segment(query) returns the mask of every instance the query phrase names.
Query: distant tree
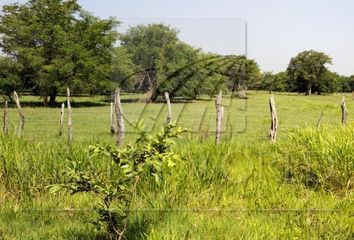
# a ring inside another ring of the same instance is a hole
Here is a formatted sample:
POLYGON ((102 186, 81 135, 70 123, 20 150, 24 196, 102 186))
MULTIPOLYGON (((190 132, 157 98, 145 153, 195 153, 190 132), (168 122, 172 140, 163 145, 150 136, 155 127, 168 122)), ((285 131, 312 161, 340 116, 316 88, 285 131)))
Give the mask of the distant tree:
POLYGON ((256 89, 260 87, 261 83, 262 76, 258 64, 254 60, 250 59, 242 55, 238 55, 240 56, 235 56, 231 58, 229 63, 225 70, 225 74, 229 77, 228 86, 229 90, 233 92, 239 90, 241 83, 246 85, 248 89, 256 89))
POLYGON ((288 91, 289 86, 288 86, 287 82, 288 80, 288 76, 286 72, 279 72, 275 74, 275 80, 273 86, 273 90, 276 91, 288 91))
POLYGON ((68 86, 72 88, 76 93, 83 92, 91 93, 102 92, 110 86, 111 72, 111 52, 117 36, 114 28, 118 23, 115 19, 101 20, 84 11, 76 0, 31 0, 24 4, 13 4, 4 6, 0 15, 0 46, 3 52, 21 66, 19 76, 24 87, 43 97, 45 105, 48 101, 53 104, 58 93, 68 86))
POLYGON ((350 76, 349 80, 351 88, 352 93, 354 90, 354 75, 353 75, 351 76, 350 76))
POLYGON ((257 90, 265 90, 272 91, 272 87, 275 80, 275 74, 272 74, 274 73, 269 71, 267 72, 263 72, 261 75, 261 81, 260 85, 259 85, 257 90))
POLYGON ((113 80, 114 82, 119 84, 120 87, 124 90, 128 92, 133 92, 140 87, 136 86, 141 82, 143 82, 137 79, 142 77, 138 67, 136 67, 131 58, 124 47, 120 47, 116 48, 113 54, 112 68, 113 74, 113 80))
POLYGON ((255 88, 260 82, 261 76, 259 68, 256 62, 243 56, 221 56, 210 53, 205 54, 178 39, 178 31, 162 24, 148 24, 135 26, 128 29, 127 33, 120 37, 120 50, 116 53, 125 55, 121 58, 117 56, 117 60, 124 59, 115 65, 121 74, 123 69, 127 69, 127 66, 132 64, 135 74, 127 74, 129 71, 122 75, 128 76, 128 78, 120 77, 120 79, 125 79, 124 85, 134 86, 135 89, 149 92, 151 101, 155 101, 157 97, 162 95, 164 91, 168 91, 171 98, 178 96, 188 97, 193 99, 202 94, 207 94, 212 95, 222 89, 228 88, 232 91, 238 91, 241 84, 246 85, 251 88, 255 88), (123 60, 130 57, 130 61, 123 60), (131 82, 127 85, 126 81, 131 82))
POLYGON ((218 55, 210 53, 205 54, 201 54, 199 60, 196 64, 190 64, 193 66, 195 75, 195 80, 190 82, 190 84, 186 85, 185 89, 192 89, 196 93, 194 96, 198 96, 202 94, 206 94, 209 96, 213 96, 221 90, 227 90, 227 83, 228 77, 225 73, 225 59, 218 55))
MULTIPOLYGON (((172 96, 178 94, 186 84, 182 76, 188 75, 188 70, 192 72, 191 68, 182 72, 181 69, 189 63, 197 60, 199 52, 199 50, 193 48, 187 44, 179 40, 177 34, 177 30, 162 24, 148 24, 135 26, 128 29, 127 33, 120 37, 121 47, 125 50, 119 50, 125 52, 130 58, 132 63, 136 66, 135 71, 138 73, 132 79, 135 85, 139 90, 150 92, 150 100, 155 101, 164 91, 168 91, 172 92, 172 96)), ((195 77, 193 74, 191 77, 195 77)))
POLYGON ((284 92, 282 91, 287 91, 288 87, 287 81, 288 81, 287 73, 285 72, 280 72, 275 74, 271 72, 266 72, 262 73, 262 78, 260 86, 258 89, 262 90, 275 91, 284 92))
POLYGON ((322 93, 326 94, 331 93, 338 92, 342 91, 342 76, 334 72, 328 70, 324 72, 324 73, 321 77, 318 82, 313 88, 316 93, 317 91, 317 94, 322 94, 322 93))
POLYGON ((343 92, 350 92, 354 91, 354 75, 349 77, 345 76, 340 76, 340 87, 341 87, 340 91, 343 92))
POLYGON ((6 57, 0 57, 0 90, 2 94, 6 95, 11 98, 13 91, 22 88, 22 84, 19 77, 19 72, 21 71, 20 67, 13 59, 6 57))
POLYGON ((305 91, 307 95, 310 95, 314 87, 318 86, 320 80, 327 71, 328 71, 325 65, 331 63, 331 58, 327 55, 321 52, 317 52, 313 50, 310 50, 299 53, 296 57, 292 58, 288 66, 287 71, 290 80, 291 80, 298 91, 301 92, 305 91))

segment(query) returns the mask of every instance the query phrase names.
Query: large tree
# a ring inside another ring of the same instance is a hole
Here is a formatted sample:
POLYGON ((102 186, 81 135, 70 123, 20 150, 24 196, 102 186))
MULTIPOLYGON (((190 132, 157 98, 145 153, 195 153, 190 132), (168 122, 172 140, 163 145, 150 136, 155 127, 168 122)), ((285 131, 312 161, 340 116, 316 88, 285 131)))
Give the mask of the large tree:
MULTIPOLYGON (((135 80, 136 89, 149 92, 150 96, 150 100, 155 101, 164 91, 168 91, 175 95, 183 90, 183 86, 186 86, 186 80, 190 81, 196 74, 189 74, 195 69, 187 64, 189 63, 196 62, 199 56, 199 50, 193 48, 187 44, 179 40, 177 34, 177 30, 162 24, 150 24, 146 25, 140 25, 129 28, 127 32, 120 37, 120 48, 124 48, 120 52, 128 55, 135 67, 135 73, 133 80, 135 80), (186 66, 190 67, 187 70, 186 66), (189 75, 189 78, 184 78, 189 75)), ((122 63, 117 64, 122 66, 122 63)))
POLYGON ((247 86, 248 89, 256 89, 260 85, 261 81, 261 73, 258 64, 254 60, 250 59, 243 55, 238 55, 229 57, 224 61, 226 61, 224 73, 229 77, 228 85, 229 89, 233 92, 238 91, 241 86, 241 84, 247 86))
POLYGON ((109 86, 111 75, 111 52, 117 36, 114 28, 118 23, 115 19, 101 20, 84 11, 76 0, 30 0, 24 4, 13 4, 4 6, 0 15, 0 47, 3 52, 20 66, 19 76, 23 87, 43 97, 45 105, 50 98, 50 103, 54 103, 57 94, 68 86, 72 88, 76 93, 85 92, 92 93, 101 92, 109 86))
POLYGON ((294 85, 299 92, 305 91, 309 95, 310 95, 314 87, 318 86, 320 81, 329 69, 326 68, 326 64, 331 64, 331 58, 327 55, 325 53, 319 52, 312 50, 304 51, 300 53, 295 57, 291 59, 287 69, 287 73, 289 77, 292 81, 294 85))

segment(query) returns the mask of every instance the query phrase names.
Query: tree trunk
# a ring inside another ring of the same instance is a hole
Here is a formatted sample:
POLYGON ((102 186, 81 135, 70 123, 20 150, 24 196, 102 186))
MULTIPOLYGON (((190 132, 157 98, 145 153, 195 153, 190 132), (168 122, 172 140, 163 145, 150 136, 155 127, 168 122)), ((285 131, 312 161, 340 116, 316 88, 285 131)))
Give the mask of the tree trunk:
POLYGON ((160 93, 161 93, 159 88, 155 89, 150 90, 152 91, 151 96, 149 100, 149 102, 156 102, 158 97, 159 97, 160 93))
POLYGON ((311 95, 312 89, 312 82, 309 81, 307 89, 307 95, 311 95))
POLYGON ((43 97, 43 102, 44 100, 43 104, 44 102, 44 107, 47 107, 48 105, 48 96, 47 95, 43 97))
POLYGON ((56 99, 57 95, 57 90, 55 89, 53 89, 50 94, 49 103, 50 106, 54 106, 55 104, 56 99))

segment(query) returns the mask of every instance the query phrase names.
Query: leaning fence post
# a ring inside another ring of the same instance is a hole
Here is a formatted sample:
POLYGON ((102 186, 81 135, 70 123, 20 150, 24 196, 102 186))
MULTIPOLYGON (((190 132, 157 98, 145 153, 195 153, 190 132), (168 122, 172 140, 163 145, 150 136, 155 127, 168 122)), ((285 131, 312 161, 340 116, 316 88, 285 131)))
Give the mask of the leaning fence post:
POLYGON ((113 102, 111 102, 110 105, 110 124, 111 122, 110 127, 110 131, 112 135, 115 133, 114 118, 114 112, 113 114, 114 109, 113 102))
POLYGON ((324 114, 324 112, 322 111, 320 116, 317 122, 317 126, 316 124, 317 128, 320 126, 320 123, 324 114))
POLYGON ((64 116, 65 108, 65 103, 62 103, 61 106, 60 116, 59 123, 59 136, 61 136, 63 131, 64 116))
POLYGON ((222 126, 222 121, 224 110, 224 109, 221 103, 222 97, 222 92, 221 89, 215 100, 216 114, 216 144, 219 144, 220 142, 222 126))
POLYGON ((6 99, 4 106, 3 124, 3 132, 5 135, 8 134, 8 103, 6 99))
POLYGON ((19 136, 22 136, 24 128, 25 122, 25 117, 23 111, 21 107, 19 98, 15 90, 14 92, 14 97, 18 110, 20 116, 20 120, 18 132, 19 136))
POLYGON ((72 128, 72 111, 70 99, 70 90, 68 86, 67 88, 67 101, 68 117, 68 144, 70 145, 72 142, 73 135, 72 128))
POLYGON ((347 111, 345 99, 345 96, 342 96, 341 104, 342 120, 341 118, 342 122, 342 125, 346 125, 347 121, 347 111))
POLYGON ((166 124, 169 124, 171 122, 172 118, 172 109, 169 96, 168 92, 165 92, 165 97, 167 105, 167 113, 166 124))
POLYGON ((277 116, 275 103, 273 94, 271 95, 269 99, 270 112, 271 116, 271 121, 270 136, 270 140, 271 142, 275 142, 276 140, 278 125, 278 120, 277 116))
POLYGON ((125 133, 124 126, 124 122, 122 109, 120 95, 120 90, 118 87, 115 92, 115 110, 117 121, 117 146, 121 146, 123 144, 125 133))

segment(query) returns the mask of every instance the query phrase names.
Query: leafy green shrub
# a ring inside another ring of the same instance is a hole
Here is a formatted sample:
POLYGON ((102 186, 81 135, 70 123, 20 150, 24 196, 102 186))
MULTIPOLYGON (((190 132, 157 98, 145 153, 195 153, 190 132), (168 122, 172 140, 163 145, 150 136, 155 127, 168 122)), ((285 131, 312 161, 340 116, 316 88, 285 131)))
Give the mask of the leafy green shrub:
POLYGON ((323 189, 330 192, 339 193, 347 190, 351 191, 353 187, 354 143, 354 130, 352 125, 345 128, 324 128, 318 129, 310 128, 300 129, 290 133, 287 139, 279 144, 276 148, 282 159, 280 167, 287 181, 304 184, 307 187, 315 189, 323 189))
POLYGON ((141 178, 147 178, 152 175, 157 183, 160 179, 165 168, 174 166, 174 162, 180 158, 171 151, 172 139, 184 131, 179 128, 175 129, 174 125, 166 125, 162 132, 158 133, 154 136, 149 135, 142 124, 138 123, 136 126, 139 136, 134 144, 120 148, 104 147, 99 145, 90 147, 91 156, 102 155, 110 158, 104 171, 100 169, 94 164, 83 166, 81 162, 71 161, 68 164, 68 168, 64 175, 67 180, 64 184, 51 185, 49 190, 53 193, 64 188, 72 194, 83 192, 89 192, 96 196, 100 201, 94 206, 98 216, 92 223, 99 229, 105 226, 109 239, 121 239, 128 225, 130 208, 134 195, 136 195, 136 188, 138 183, 141 178))

